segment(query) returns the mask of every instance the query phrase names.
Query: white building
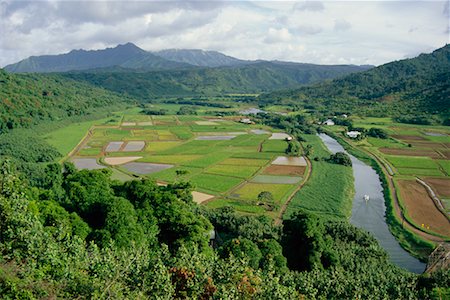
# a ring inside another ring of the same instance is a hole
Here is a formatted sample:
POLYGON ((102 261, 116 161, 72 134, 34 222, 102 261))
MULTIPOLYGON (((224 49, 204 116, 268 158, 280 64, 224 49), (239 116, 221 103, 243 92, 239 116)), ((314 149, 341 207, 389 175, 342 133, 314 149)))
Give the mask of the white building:
POLYGON ((240 120, 241 123, 248 124, 254 124, 254 122, 253 122, 248 118, 244 118, 240 120))
POLYGON ((329 119, 327 120, 322 123, 323 125, 327 125, 330 126, 335 125, 335 122, 333 120, 329 119))
POLYGON ((361 132, 357 131, 349 131, 345 134, 349 137, 352 138, 357 138, 360 134, 361 136, 361 132))

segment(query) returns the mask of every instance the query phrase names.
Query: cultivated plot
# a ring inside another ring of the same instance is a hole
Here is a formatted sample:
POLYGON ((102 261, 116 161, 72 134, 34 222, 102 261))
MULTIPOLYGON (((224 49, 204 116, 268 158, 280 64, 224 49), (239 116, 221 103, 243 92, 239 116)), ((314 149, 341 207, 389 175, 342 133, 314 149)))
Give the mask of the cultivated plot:
POLYGON ((123 165, 121 166, 129 172, 142 175, 154 173, 163 170, 174 167, 172 166, 174 165, 166 164, 145 163, 143 162, 131 162, 123 165))
POLYGON ((96 158, 73 158, 72 161, 77 169, 87 169, 89 170, 102 169, 106 167, 99 164, 98 163, 96 158))

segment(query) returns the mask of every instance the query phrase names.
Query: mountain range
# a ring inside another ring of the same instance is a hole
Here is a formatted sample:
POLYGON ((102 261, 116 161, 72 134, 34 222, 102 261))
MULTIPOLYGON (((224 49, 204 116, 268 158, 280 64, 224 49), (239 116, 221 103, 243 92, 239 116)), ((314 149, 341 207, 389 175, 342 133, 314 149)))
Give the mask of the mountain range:
MULTIPOLYGON (((17 63, 8 65, 4 68, 6 71, 16 73, 41 73, 56 72, 81 71, 97 69, 109 71, 113 70, 126 71, 146 71, 184 69, 189 69, 203 67, 211 68, 218 67, 233 67, 254 64, 268 61, 253 61, 241 60, 221 53, 216 51, 207 51, 196 49, 173 49, 163 50, 156 52, 149 52, 142 49, 131 43, 127 43, 116 47, 99 50, 73 50, 66 54, 37 56, 32 56, 17 63)), ((355 71, 361 71, 369 68, 372 66, 345 66, 355 71)), ((308 64, 299 64, 291 63, 292 65, 301 68, 308 64)))

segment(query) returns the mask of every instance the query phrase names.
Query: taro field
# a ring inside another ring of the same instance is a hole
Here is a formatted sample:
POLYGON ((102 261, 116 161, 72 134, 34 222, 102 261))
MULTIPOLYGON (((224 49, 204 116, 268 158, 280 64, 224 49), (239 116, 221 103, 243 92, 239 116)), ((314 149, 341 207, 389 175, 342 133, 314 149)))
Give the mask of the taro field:
POLYGON ((112 170, 112 178, 123 181, 141 177, 153 179, 160 185, 181 181, 190 181, 194 187, 194 201, 213 207, 230 205, 242 213, 262 213, 275 216, 278 210, 303 180, 307 165, 304 157, 294 158, 285 157, 284 152, 287 146, 286 134, 266 126, 242 124, 239 117, 216 118, 212 117, 165 115, 159 116, 136 114, 125 114, 117 124, 91 126, 85 139, 81 141, 69 159, 79 168, 94 169, 108 168, 112 170), (272 197, 261 198, 257 196, 264 191, 269 192, 272 197))

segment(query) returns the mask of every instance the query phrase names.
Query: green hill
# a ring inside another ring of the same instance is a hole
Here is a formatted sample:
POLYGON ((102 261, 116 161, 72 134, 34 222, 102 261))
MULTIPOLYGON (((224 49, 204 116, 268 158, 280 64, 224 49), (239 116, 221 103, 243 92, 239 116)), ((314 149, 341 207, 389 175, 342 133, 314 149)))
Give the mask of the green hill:
POLYGON ((77 116, 87 116, 102 112, 110 111, 125 106, 125 98, 106 90, 56 75, 22 74, 10 74, 0 69, 0 133, 15 128, 22 127, 26 127, 46 121, 55 121, 77 116))
POLYGON ((204 68, 196 68, 180 70, 143 72, 134 72, 120 68, 80 72, 65 73, 61 76, 90 83, 116 92, 125 93, 144 100, 154 97, 169 96, 212 95, 227 93, 254 93, 267 92, 283 88, 295 87, 301 84, 308 84, 342 76, 353 72, 364 71, 369 67, 364 67, 348 65, 335 65, 331 66, 278 62, 267 62, 264 61, 236 67, 204 68))
POLYGON ((428 115, 433 114, 441 116, 448 116, 450 112, 450 44, 429 54, 422 54, 415 58, 396 61, 359 73, 352 74, 332 81, 315 85, 263 95, 258 99, 263 102, 277 102, 282 101, 294 102, 310 109, 326 111, 334 111, 357 112, 361 114, 383 116, 428 115))

